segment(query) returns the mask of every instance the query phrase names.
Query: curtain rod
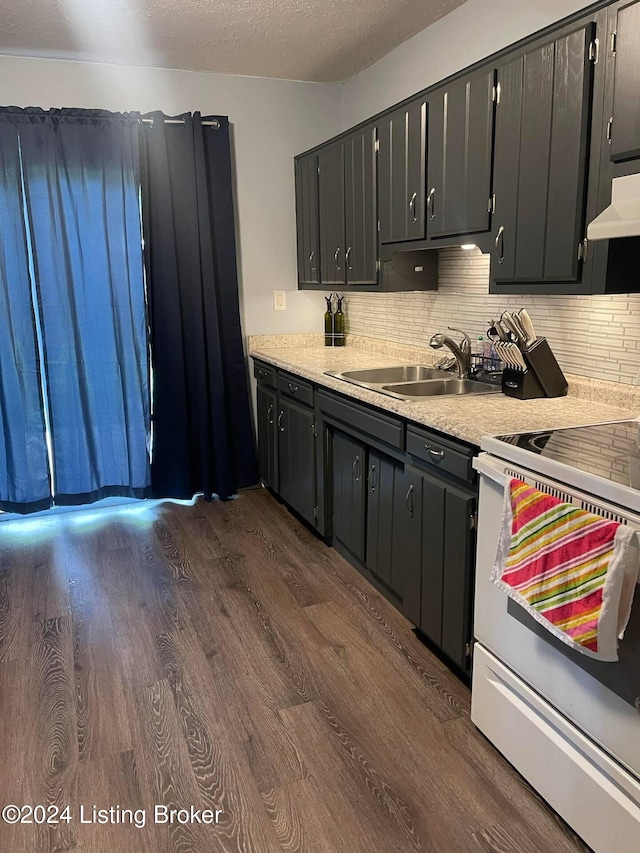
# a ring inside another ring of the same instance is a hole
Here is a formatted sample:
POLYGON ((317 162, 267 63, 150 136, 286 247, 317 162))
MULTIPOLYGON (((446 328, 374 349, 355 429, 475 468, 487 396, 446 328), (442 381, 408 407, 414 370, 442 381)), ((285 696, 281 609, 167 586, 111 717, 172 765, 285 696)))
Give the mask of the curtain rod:
MULTIPOLYGON (((220 129, 220 123, 217 119, 212 121, 202 121, 201 124, 203 126, 207 126, 212 127, 215 129, 220 129)), ((185 124, 185 119, 164 119, 164 124, 185 124)), ((154 122, 154 118, 142 118, 141 121, 152 125, 154 122)))

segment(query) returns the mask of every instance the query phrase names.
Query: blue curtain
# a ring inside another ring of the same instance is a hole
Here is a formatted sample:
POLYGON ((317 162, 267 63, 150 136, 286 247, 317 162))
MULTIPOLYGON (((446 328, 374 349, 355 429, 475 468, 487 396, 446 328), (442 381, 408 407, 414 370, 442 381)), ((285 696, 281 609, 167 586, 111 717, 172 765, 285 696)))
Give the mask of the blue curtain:
POLYGON ((28 109, 4 112, 3 120, 17 124, 20 138, 25 194, 43 348, 52 444, 54 499, 56 504, 81 504, 114 495, 145 497, 150 484, 150 411, 149 364, 139 198, 138 117, 90 111, 28 109))
POLYGON ((0 466, 0 509, 10 512, 36 511, 50 507, 51 497, 37 343, 35 333, 28 262, 27 237, 24 226, 18 134, 13 126, 0 124, 0 466))

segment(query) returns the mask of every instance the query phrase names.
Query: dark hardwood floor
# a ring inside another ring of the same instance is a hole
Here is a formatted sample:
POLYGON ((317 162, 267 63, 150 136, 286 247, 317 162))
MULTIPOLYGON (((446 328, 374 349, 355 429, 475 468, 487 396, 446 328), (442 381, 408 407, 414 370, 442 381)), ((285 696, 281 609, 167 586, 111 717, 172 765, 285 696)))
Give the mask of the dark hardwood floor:
POLYGON ((41 523, 30 519, 0 523, 0 804, 70 806, 71 822, 11 824, 0 821, 0 851, 11 853, 50 851, 288 853, 360 853, 500 851, 504 853, 567 853, 586 849, 469 722, 469 691, 411 634, 410 625, 343 560, 298 523, 267 492, 260 489, 229 503, 167 504, 95 514, 64 514, 41 523), (220 811, 217 824, 153 824, 154 804, 220 811), (80 805, 89 821, 92 807, 144 810, 146 825, 80 823, 80 805))

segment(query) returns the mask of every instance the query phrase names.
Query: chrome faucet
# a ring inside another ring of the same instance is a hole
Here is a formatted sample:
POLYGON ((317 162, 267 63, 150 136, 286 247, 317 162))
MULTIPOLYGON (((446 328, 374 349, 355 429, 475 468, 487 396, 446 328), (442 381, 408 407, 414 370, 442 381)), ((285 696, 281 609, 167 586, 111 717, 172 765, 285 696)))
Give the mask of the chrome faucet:
POLYGON ((463 337, 462 341, 458 344, 450 337, 440 333, 433 335, 428 345, 435 349, 439 349, 445 346, 449 349, 455 358, 458 370, 458 378, 463 379, 468 377, 471 361, 471 339, 464 331, 453 327, 448 327, 449 330, 459 332, 463 337))

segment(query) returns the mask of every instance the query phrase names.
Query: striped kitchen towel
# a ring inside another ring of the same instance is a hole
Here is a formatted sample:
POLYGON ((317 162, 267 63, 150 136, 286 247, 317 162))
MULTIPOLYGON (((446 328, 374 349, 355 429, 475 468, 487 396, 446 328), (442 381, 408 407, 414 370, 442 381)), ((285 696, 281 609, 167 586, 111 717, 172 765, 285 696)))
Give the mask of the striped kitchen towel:
POLYGON ((542 492, 515 478, 506 487, 498 551, 492 574, 492 581, 528 611, 536 620, 558 638, 581 653, 605 661, 618 661, 618 638, 622 638, 630 614, 638 573, 639 554, 635 530, 628 526, 591 513, 542 492))

